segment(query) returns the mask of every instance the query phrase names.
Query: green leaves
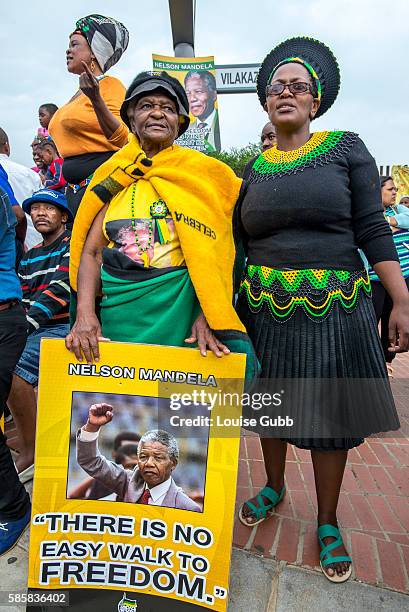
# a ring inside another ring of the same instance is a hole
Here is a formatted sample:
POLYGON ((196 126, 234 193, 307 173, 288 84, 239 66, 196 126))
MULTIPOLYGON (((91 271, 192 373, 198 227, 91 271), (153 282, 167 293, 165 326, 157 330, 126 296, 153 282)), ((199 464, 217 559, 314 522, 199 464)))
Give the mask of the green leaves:
POLYGON ((231 167, 238 177, 242 177, 246 164, 253 158, 257 156, 261 153, 261 148, 259 144, 250 143, 246 146, 241 148, 236 148, 234 147, 227 151, 222 151, 219 153, 215 152, 209 153, 209 156, 219 160, 231 167))

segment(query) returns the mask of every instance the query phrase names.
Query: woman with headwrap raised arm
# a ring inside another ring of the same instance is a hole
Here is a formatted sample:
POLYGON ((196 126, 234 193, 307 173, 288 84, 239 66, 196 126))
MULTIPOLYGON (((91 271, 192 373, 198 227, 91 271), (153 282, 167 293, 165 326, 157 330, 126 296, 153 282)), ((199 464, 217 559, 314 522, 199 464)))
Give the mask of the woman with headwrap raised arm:
POLYGON ((49 126, 49 131, 61 155, 64 159, 63 174, 68 184, 66 195, 70 209, 74 217, 86 188, 95 170, 126 143, 128 131, 120 116, 120 109, 125 93, 125 88, 119 80, 105 74, 107 70, 117 63, 127 47, 129 38, 128 31, 123 24, 111 18, 98 15, 90 15, 77 21, 75 30, 70 36, 68 49, 66 53, 68 72, 79 75, 79 88, 72 98, 54 114, 49 126))

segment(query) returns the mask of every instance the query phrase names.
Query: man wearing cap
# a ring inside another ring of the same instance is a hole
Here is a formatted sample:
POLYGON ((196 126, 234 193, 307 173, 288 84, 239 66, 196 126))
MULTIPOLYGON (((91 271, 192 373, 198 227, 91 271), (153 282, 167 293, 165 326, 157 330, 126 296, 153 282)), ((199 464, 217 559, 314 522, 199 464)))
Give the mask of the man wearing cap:
POLYGON ((14 372, 12 386, 8 401, 8 405, 14 419, 22 446, 16 465, 22 481, 32 478, 33 468, 36 412, 36 401, 34 389, 38 381, 40 342, 43 337, 64 338, 69 331, 69 283, 68 279, 70 234, 65 227, 66 221, 73 221, 64 196, 58 192, 44 189, 34 193, 31 197, 23 202, 23 210, 30 215, 36 230, 42 235, 43 241, 24 255, 20 263, 18 275, 20 280, 29 333, 26 345, 14 372))

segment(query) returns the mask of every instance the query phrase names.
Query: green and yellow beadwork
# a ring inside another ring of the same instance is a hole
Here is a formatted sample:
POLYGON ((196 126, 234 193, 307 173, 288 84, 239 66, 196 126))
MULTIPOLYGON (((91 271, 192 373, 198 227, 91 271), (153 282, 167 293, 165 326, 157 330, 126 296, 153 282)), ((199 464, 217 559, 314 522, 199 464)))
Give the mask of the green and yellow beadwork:
POLYGON ((290 151, 277 150, 277 145, 262 153, 254 162, 250 178, 250 182, 256 182, 289 174, 293 174, 308 167, 315 167, 324 165, 333 161, 338 157, 348 152, 358 138, 358 135, 350 132, 342 131, 325 131, 313 133, 310 139, 300 148, 290 151))
POLYGON ((290 270, 279 270, 262 266, 248 265, 245 275, 240 287, 240 292, 245 294, 249 308, 254 312, 259 312, 264 306, 268 307, 274 319, 280 322, 284 322, 290 318, 296 310, 301 308, 308 317, 316 321, 325 320, 337 302, 347 312, 352 311, 356 305, 361 291, 370 298, 371 288, 369 279, 366 270, 353 271, 318 269, 290 270))
POLYGON ((157 219, 161 219, 165 218, 169 215, 169 211, 167 206, 163 199, 159 199, 150 206, 150 214, 152 218, 157 219))
POLYGON ((153 249, 155 237, 155 227, 157 232, 159 243, 163 245, 170 242, 170 238, 169 229, 167 225, 166 219, 169 214, 169 210, 164 200, 160 199, 154 202, 150 206, 150 217, 148 223, 148 239, 146 245, 142 246, 139 239, 137 227, 137 219, 135 215, 136 182, 132 185, 131 200, 131 223, 134 234, 135 243, 138 249, 138 253, 144 263, 144 268, 149 266, 148 250, 153 249))

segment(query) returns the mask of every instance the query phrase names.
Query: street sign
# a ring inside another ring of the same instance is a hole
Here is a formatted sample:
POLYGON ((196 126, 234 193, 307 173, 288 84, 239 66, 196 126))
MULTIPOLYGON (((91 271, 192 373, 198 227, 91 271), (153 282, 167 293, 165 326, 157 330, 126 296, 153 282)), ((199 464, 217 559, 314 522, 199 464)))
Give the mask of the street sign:
POLYGON ((216 65, 216 81, 218 93, 240 93, 255 92, 257 76, 260 66, 260 64, 232 64, 228 65, 216 65))

